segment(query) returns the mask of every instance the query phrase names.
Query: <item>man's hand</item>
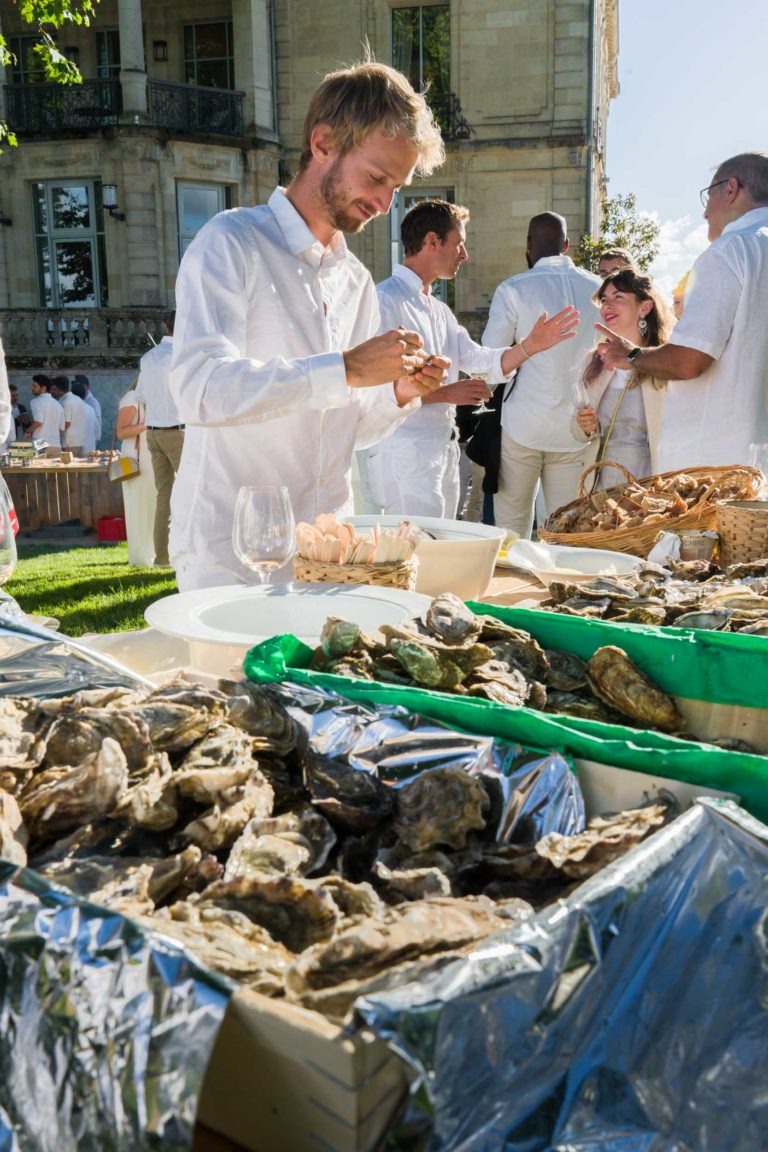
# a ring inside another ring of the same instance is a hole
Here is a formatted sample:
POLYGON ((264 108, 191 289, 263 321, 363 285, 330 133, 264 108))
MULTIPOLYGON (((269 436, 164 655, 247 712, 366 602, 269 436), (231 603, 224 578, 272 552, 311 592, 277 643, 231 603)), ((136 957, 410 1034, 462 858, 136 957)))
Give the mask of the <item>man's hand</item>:
POLYGON ((375 337, 354 348, 343 353, 347 384, 351 387, 370 387, 398 380, 405 375, 413 375, 420 370, 428 358, 423 349, 423 340, 419 334, 398 328, 375 337))
POLYGON ((418 397, 424 398, 432 395, 437 391, 443 392, 442 386, 447 378, 451 363, 450 358, 434 355, 422 359, 421 364, 407 375, 403 376, 395 382, 395 394, 397 402, 401 407, 418 397))
POLYGON ((442 403, 458 405, 476 405, 491 398, 492 390, 483 380, 473 378, 454 382, 440 387, 423 398, 423 404, 442 403))
POLYGON ((596 322, 595 329, 605 337, 598 345, 596 351, 608 369, 628 369, 632 367, 631 362, 627 360, 627 354, 635 347, 632 343, 602 324, 596 322))

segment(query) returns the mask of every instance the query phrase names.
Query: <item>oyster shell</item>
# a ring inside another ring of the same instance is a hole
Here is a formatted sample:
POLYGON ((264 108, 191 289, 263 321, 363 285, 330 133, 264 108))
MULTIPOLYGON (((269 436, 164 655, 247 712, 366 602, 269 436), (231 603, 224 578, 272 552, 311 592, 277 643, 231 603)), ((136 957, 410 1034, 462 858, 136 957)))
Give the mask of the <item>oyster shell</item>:
POLYGON ((524 706, 530 694, 531 685, 521 670, 517 667, 511 668, 505 662, 493 660, 479 666, 467 684, 467 691, 469 695, 483 698, 515 707, 524 706))
POLYGON ((53 839, 63 833, 111 814, 127 787, 128 775, 126 759, 118 743, 109 737, 104 739, 98 752, 91 754, 76 766, 57 766, 45 769, 34 776, 18 798, 24 821, 32 837, 39 839, 53 839))
POLYGON ((223 723, 207 735, 188 752, 174 774, 174 783, 180 794, 191 798, 200 803, 209 803, 227 789, 244 784, 249 778, 257 765, 252 756, 252 738, 240 729, 223 723))
POLYGON ((204 850, 215 852, 232 845, 252 818, 262 818, 271 816, 274 804, 274 793, 271 785, 258 768, 254 767, 248 779, 242 784, 227 789, 220 793, 214 805, 184 828, 181 837, 194 843, 204 850))
POLYGON ((391 814, 393 804, 393 792, 374 776, 339 759, 318 756, 309 753, 304 768, 304 781, 314 807, 320 810, 334 827, 359 834, 378 825, 391 814))
POLYGON ((125 756, 130 775, 141 774, 150 767, 154 755, 148 726, 136 715, 113 708, 107 709, 83 708, 75 712, 65 713, 55 719, 48 732, 45 750, 45 762, 48 767, 62 764, 74 766, 98 752, 105 738, 110 737, 119 744, 125 756))
POLYGON ((158 831, 168 830, 174 826, 179 818, 178 805, 178 794, 175 784, 169 759, 166 753, 159 753, 154 758, 154 765, 151 771, 129 786, 126 792, 116 806, 116 812, 137 826, 158 831))
POLYGON ((625 725, 625 716, 593 696, 585 696, 563 691, 549 691, 545 711, 549 713, 558 713, 601 722, 625 725))
POLYGON ((393 827, 404 844, 416 852, 442 845, 463 849, 470 832, 483 830, 486 826, 486 816, 490 808, 490 797, 481 779, 458 767, 445 767, 425 771, 397 791, 393 827))
POLYGON ((358 646, 361 636, 361 627, 357 624, 337 617, 329 616, 323 626, 320 637, 320 646, 324 655, 329 659, 336 659, 349 654, 358 646))
POLYGON ((40 738, 46 722, 45 717, 40 711, 34 701, 9 697, 0 697, 0 770, 24 771, 33 768, 41 762, 44 751, 44 745, 40 738))
POLYGON ((449 877, 440 869, 436 867, 408 869, 390 869, 380 859, 374 863, 372 870, 377 889, 389 904, 397 904, 403 902, 451 895, 451 885, 449 877))
POLYGON ((444 593, 434 598, 426 612, 424 619, 427 629, 442 641, 450 645, 474 643, 481 633, 482 622, 458 597, 451 593, 444 593))
POLYGON ((284 758, 296 747, 299 737, 299 727, 279 700, 266 688, 247 681, 235 682, 227 680, 219 680, 219 689, 225 698, 226 719, 227 723, 248 733, 252 738, 252 750, 257 754, 266 752, 284 758))
POLYGON ((658 804, 626 811, 606 817, 596 817, 589 822, 584 832, 569 836, 564 836, 555 832, 549 833, 536 844, 536 852, 551 862, 554 867, 568 877, 580 880, 588 877, 622 855, 631 847, 646 837, 656 828, 662 825, 668 818, 670 808, 665 804, 658 804))
POLYGON ((0 859, 4 860, 22 867, 27 865, 27 852, 28 834, 23 822, 22 814, 16 799, 8 792, 0 790, 0 859))
POLYGON ((586 662, 575 654, 559 650, 545 650, 549 666, 545 680, 548 690, 572 692, 587 686, 586 662))
POLYGON ((597 649, 588 662, 587 669, 589 684, 596 696, 640 724, 672 732, 683 728, 684 721, 673 699, 656 686, 640 670, 623 650, 615 646, 607 646, 597 649))
POLYGON ((732 614, 731 610, 726 608, 715 608, 707 610, 686 612, 676 617, 674 627, 714 630, 722 630, 726 629, 732 614))
POLYGON ((224 874, 226 880, 242 877, 246 878, 261 873, 305 876, 323 866, 337 839, 332 827, 322 815, 307 805, 298 811, 271 818, 250 820, 230 850, 224 874))
POLYGON ((283 944, 293 952, 300 952, 311 945, 331 938, 341 915, 331 892, 321 884, 286 876, 262 876, 218 881, 208 887, 198 900, 201 912, 207 907, 240 912, 255 924, 264 928, 273 939, 283 944))

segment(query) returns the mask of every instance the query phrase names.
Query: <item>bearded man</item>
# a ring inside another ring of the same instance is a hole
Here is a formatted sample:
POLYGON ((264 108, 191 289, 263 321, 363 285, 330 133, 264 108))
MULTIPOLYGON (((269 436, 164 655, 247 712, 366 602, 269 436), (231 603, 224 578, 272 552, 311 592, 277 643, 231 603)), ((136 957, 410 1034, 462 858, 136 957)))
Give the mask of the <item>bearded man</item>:
POLYGON ((419 335, 399 328, 378 335, 379 313, 372 277, 346 247, 343 233, 359 233, 372 218, 388 213, 396 192, 417 174, 428 175, 444 160, 443 142, 425 99, 393 68, 369 61, 328 75, 312 97, 306 119, 299 172, 286 189, 277 188, 266 205, 222 212, 204 227, 185 253, 178 276, 171 389, 187 433, 172 499, 170 554, 181 590, 255 580, 236 559, 230 540, 238 488, 245 485, 279 485, 288 488, 296 520, 313 521, 318 514, 350 512, 352 454, 385 436, 447 377, 448 360, 430 354, 419 335))

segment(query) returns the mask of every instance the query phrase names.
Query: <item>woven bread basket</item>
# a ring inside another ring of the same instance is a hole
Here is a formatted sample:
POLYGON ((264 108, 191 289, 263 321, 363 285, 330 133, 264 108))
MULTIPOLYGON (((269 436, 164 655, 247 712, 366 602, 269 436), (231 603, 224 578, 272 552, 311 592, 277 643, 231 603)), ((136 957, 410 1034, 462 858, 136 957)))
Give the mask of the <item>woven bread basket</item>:
POLYGON ((715 530, 717 502, 725 489, 730 499, 749 500, 755 496, 763 481, 762 474, 756 469, 742 465, 690 468, 664 473, 638 480, 621 464, 610 461, 603 461, 586 468, 579 480, 579 498, 554 512, 539 530, 538 537, 545 542, 576 547, 607 549, 646 557, 653 546, 659 533, 666 530, 679 531, 690 529, 715 530), (597 494, 601 498, 620 498, 625 487, 619 486, 591 496, 586 494, 585 482, 592 471, 601 466, 612 467, 624 473, 629 483, 648 488, 654 479, 666 480, 682 475, 707 481, 707 487, 695 505, 680 515, 655 515, 651 521, 634 525, 573 532, 553 531, 550 526, 566 512, 596 507, 592 502, 597 494))
POLYGON ((716 528, 719 538, 719 557, 722 567, 737 563, 746 563, 754 560, 768 558, 768 500, 719 502, 716 506, 716 528))
POLYGON ((316 561, 297 555, 294 559, 294 580, 305 582, 327 582, 383 586, 389 586, 409 591, 415 591, 418 572, 418 560, 414 555, 407 560, 393 563, 365 564, 342 564, 316 561))

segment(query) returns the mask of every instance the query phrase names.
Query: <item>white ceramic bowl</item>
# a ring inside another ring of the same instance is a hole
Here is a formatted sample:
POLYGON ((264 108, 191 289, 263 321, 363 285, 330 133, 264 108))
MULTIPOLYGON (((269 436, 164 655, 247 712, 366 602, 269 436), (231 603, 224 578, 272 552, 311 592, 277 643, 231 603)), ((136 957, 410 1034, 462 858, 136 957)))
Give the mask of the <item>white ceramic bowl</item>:
POLYGON ((435 538, 421 541, 416 550, 419 563, 416 591, 431 597, 446 592, 452 592, 463 600, 477 599, 485 593, 492 577, 496 561, 506 531, 501 528, 465 521, 415 516, 392 516, 363 515, 345 518, 359 530, 364 531, 377 523, 384 528, 395 528, 405 519, 433 534, 435 538))
POLYGON ((564 580, 573 583, 585 582, 599 576, 623 576, 632 573, 642 561, 640 557, 614 551, 553 545, 544 542, 519 539, 499 555, 498 565, 531 573, 546 585, 557 580, 564 580))
POLYGON ((217 675, 240 674, 243 658, 248 649, 274 635, 292 633, 312 647, 319 642, 320 632, 328 616, 337 616, 358 623, 364 631, 371 632, 384 623, 394 624, 424 611, 429 605, 428 597, 394 588, 322 583, 294 583, 293 585, 229 586, 192 591, 161 598, 146 608, 145 617, 153 629, 188 642, 191 668, 217 675))

